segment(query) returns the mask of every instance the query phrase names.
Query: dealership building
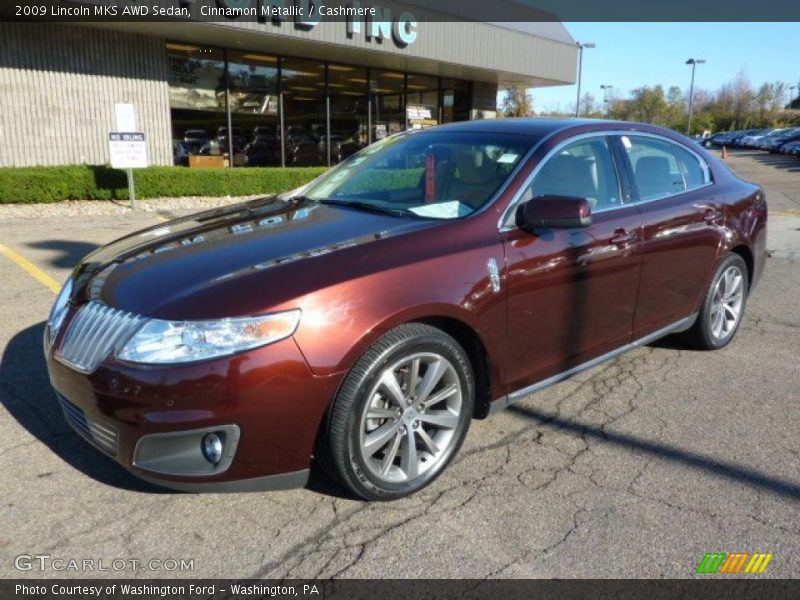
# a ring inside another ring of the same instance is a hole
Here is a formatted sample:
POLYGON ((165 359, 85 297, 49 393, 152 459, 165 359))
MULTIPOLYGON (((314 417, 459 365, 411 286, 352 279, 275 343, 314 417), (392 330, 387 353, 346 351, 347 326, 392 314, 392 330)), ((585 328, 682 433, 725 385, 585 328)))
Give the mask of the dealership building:
POLYGON ((312 23, 298 18, 194 20, 184 22, 0 23, 0 166, 104 164, 109 162, 108 135, 116 129, 117 104, 134 105, 137 130, 146 133, 150 165, 201 164, 194 157, 236 165, 330 165, 372 142, 399 131, 455 121, 495 117, 497 91, 516 84, 532 87, 572 84, 576 78, 577 46, 560 22, 489 23, 426 18, 424 7, 387 1, 378 18, 322 19, 312 23))

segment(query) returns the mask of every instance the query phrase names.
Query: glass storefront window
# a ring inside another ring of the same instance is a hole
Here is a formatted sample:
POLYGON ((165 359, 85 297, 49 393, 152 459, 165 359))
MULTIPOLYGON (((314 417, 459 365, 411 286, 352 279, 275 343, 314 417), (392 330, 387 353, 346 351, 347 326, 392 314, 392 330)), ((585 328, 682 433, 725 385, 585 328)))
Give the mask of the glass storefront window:
POLYGON ((278 60, 276 56, 245 52, 229 52, 228 59, 230 100, 235 158, 235 165, 260 166, 276 166, 281 165, 279 115, 279 77, 278 60))
POLYGON ((315 166, 327 164, 327 148, 326 144, 327 112, 325 94, 325 63, 308 60, 287 58, 282 60, 281 67, 284 119, 284 131, 286 166, 315 166))
POLYGON ((227 152, 219 146, 218 131, 222 128, 227 129, 225 73, 225 59, 223 51, 186 44, 171 43, 167 45, 168 57, 169 96, 172 115, 174 164, 188 165, 189 155, 221 155, 227 152))
POLYGON ((335 165, 367 145, 369 141, 368 120, 368 95, 367 72, 365 68, 347 65, 328 64, 328 85, 330 97, 330 123, 331 163, 335 165))
POLYGON ((372 140, 376 141, 406 129, 405 94, 405 74, 401 72, 374 70, 370 70, 370 85, 372 112, 371 116, 372 124, 372 140))
POLYGON ((440 123, 439 110, 439 81, 437 77, 409 74, 407 81, 407 116, 409 129, 420 129, 436 125, 440 123))
POLYGON ((469 120, 470 102, 470 87, 468 82, 464 81, 448 79, 442 79, 442 106, 441 123, 447 123, 466 120, 469 120))
POLYGON ((212 161, 210 166, 321 166, 339 163, 369 144, 410 128, 416 129, 469 118, 470 86, 467 82, 431 76, 279 56, 256 51, 226 50, 170 41, 167 45, 169 90, 175 165, 189 165, 192 156, 217 156, 219 162, 212 161))

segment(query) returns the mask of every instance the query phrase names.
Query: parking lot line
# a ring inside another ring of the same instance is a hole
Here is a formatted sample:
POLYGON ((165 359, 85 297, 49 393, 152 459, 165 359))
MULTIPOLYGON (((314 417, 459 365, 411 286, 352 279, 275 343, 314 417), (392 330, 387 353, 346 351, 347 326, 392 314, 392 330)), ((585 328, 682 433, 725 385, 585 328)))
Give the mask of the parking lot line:
POLYGON ((46 287, 56 294, 60 293, 61 286, 58 282, 26 258, 2 244, 0 244, 0 253, 26 271, 46 287))

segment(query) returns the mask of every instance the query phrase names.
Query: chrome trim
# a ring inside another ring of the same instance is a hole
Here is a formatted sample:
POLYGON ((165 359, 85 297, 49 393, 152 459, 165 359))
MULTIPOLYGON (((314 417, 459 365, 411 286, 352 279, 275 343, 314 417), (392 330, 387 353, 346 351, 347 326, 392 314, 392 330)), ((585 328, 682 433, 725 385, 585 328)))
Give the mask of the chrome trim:
POLYGON ((91 373, 119 346, 128 340, 131 335, 146 321, 144 317, 109 307, 95 300, 80 307, 77 312, 66 326, 66 330, 54 355, 55 359, 67 366, 84 374, 91 373))
POLYGON ((492 290, 495 293, 499 293, 501 290, 501 281, 497 262, 494 258, 490 258, 487 262, 487 267, 489 274, 492 290))
MULTIPOLYGON (((637 206, 678 196, 714 185, 710 169, 706 160, 691 148, 664 136, 637 130, 608 130, 587 132, 570 137, 553 147, 539 162, 520 186, 498 222, 498 232, 514 231, 517 227, 513 221, 509 224, 510 219, 520 202, 521 197, 544 165, 554 154, 573 142, 594 137, 620 136, 627 135, 632 136, 649 137, 675 145, 679 144, 683 148, 687 150, 700 160, 704 167, 704 171, 709 180, 706 184, 674 194, 645 201, 630 202, 596 211, 592 211, 592 214, 599 214, 633 206, 637 206)), ((536 148, 556 133, 565 131, 561 129, 542 139, 536 148)), ((619 170, 619 165, 614 168, 619 170)))
POLYGON ((57 398, 62 409, 65 420, 74 431, 95 447, 109 456, 116 457, 118 452, 118 431, 113 425, 105 424, 89 419, 83 410, 72 403, 62 395, 57 393, 57 398))
POLYGON ((510 393, 490 403, 488 415, 492 415, 534 393, 570 378, 579 373, 599 365, 637 347, 643 346, 669 334, 687 330, 692 326, 697 318, 698 312, 693 314, 634 341, 579 365, 523 388, 510 393))

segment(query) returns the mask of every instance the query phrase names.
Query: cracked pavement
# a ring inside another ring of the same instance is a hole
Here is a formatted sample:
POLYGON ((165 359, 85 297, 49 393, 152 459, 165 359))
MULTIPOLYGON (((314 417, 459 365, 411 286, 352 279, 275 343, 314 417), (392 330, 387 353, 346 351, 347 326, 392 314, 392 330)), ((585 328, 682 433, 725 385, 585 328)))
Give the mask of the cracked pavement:
MULTIPOLYGON (((0 466, 6 476, 0 494, 0 575, 4 577, 79 577, 82 573, 14 569, 13 558, 20 554, 44 554, 67 559, 194 559, 194 571, 166 572, 123 571, 85 574, 106 577, 462 577, 691 577, 706 551, 775 553, 764 577, 800 577, 800 370, 797 365, 800 343, 800 160, 733 152, 728 163, 742 175, 765 186, 770 203, 769 246, 773 253, 735 341, 721 352, 690 351, 671 338, 634 351, 537 394, 487 420, 474 422, 460 455, 436 483, 416 496, 394 503, 365 503, 347 498, 334 484, 318 476, 308 490, 232 495, 198 495, 167 492, 139 482, 81 440, 65 425, 47 384, 40 342, 53 293, 1 256, 0 319, 0 466)), ((0 207, 0 239, 58 280, 64 279, 71 265, 95 246, 156 221, 153 212, 91 217, 4 218, 0 207)))

